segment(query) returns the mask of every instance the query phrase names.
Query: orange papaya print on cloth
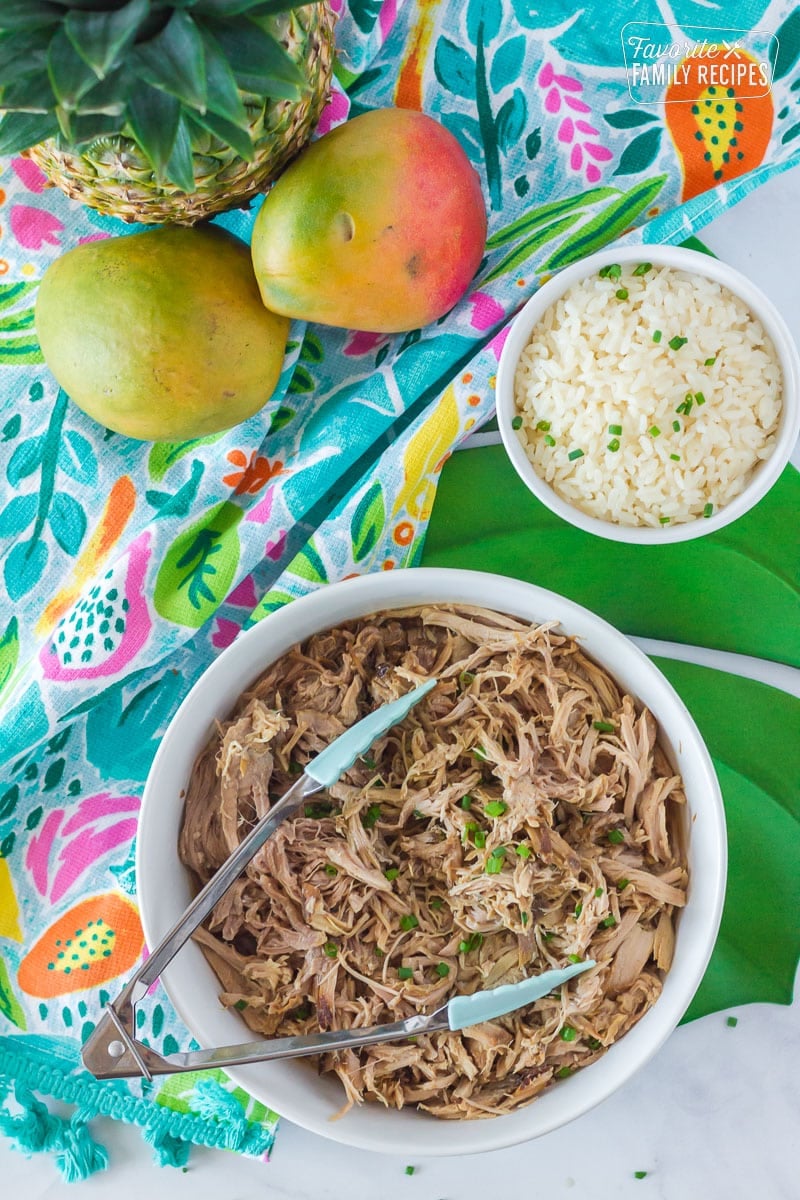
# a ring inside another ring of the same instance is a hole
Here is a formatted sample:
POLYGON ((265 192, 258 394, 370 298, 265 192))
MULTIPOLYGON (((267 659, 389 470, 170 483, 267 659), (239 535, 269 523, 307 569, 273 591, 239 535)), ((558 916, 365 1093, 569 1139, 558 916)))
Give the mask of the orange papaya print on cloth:
POLYGON ((129 899, 116 893, 106 893, 80 901, 46 930, 23 959, 18 970, 18 983, 21 990, 37 998, 50 999, 72 992, 97 988, 112 979, 129 971, 138 960, 143 946, 143 934, 137 909, 129 899))
POLYGON ((771 94, 767 87, 762 95, 752 94, 762 89, 758 85, 757 60, 740 48, 734 51, 717 46, 717 53, 701 58, 687 58, 678 66, 676 81, 666 90, 665 109, 667 126, 680 157, 683 174, 682 200, 686 201, 720 183, 727 182, 750 171, 762 162, 770 141, 774 112, 771 94), (707 82, 716 75, 714 69, 722 75, 724 83, 707 82))
POLYGON ((134 484, 128 475, 123 475, 115 481, 99 521, 80 556, 74 566, 71 578, 46 606, 36 625, 36 632, 40 634, 50 630, 80 597, 84 587, 103 563, 120 538, 134 511, 136 496, 134 484))

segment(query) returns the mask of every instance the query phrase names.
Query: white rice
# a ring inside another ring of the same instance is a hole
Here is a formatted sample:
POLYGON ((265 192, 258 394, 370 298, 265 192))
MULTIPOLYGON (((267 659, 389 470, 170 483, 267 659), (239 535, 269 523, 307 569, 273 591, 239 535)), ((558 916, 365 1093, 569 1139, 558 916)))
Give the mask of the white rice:
POLYGON ((711 279, 666 267, 654 267, 638 277, 633 263, 623 267, 620 278, 592 276, 573 286, 545 312, 521 356, 514 380, 518 435, 535 470, 562 498, 591 516, 625 525, 656 526, 686 522, 722 508, 743 490, 759 464, 773 451, 781 409, 782 375, 774 347, 761 324, 739 297, 711 279), (677 411, 689 395, 693 398, 689 414, 677 411), (689 340, 676 350, 668 343, 678 336, 689 340), (628 298, 616 298, 619 289, 628 289, 628 298), (619 449, 608 449, 617 437, 619 449), (622 426, 618 436, 609 427, 622 426))

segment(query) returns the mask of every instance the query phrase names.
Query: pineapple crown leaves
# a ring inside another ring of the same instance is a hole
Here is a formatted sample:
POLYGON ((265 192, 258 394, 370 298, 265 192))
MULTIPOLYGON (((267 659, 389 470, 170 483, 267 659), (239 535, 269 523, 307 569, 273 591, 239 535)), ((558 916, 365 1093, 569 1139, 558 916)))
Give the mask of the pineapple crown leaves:
POLYGON ((1 0, 0 15, 0 154, 13 154, 54 136, 62 148, 79 148, 102 136, 128 135, 134 138, 162 181, 169 181, 187 193, 194 190, 191 138, 199 132, 212 133, 250 162, 254 154, 242 92, 274 100, 299 100, 305 85, 303 75, 274 35, 271 18, 304 5, 306 0, 1 0))

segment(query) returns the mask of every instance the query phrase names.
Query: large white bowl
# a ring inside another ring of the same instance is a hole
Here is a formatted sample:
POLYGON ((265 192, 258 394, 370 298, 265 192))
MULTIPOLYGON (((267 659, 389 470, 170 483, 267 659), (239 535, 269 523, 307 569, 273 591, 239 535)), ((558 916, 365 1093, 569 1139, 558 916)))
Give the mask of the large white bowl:
MULTIPOLYGON (((136 863, 141 913, 147 945, 154 946, 187 906, 193 894, 190 876, 179 862, 176 849, 182 813, 182 794, 197 754, 204 746, 216 720, 228 715, 242 691, 295 642, 332 625, 379 611, 423 603, 457 602, 479 605, 533 621, 555 620, 628 690, 650 708, 660 724, 663 743, 683 777, 688 802, 687 825, 691 879, 687 905, 680 916, 674 962, 657 1003, 636 1026, 599 1061, 553 1087, 527 1107, 513 1114, 476 1122, 441 1121, 414 1110, 394 1111, 369 1103, 332 1122, 344 1099, 337 1080, 319 1078, 311 1066, 298 1061, 231 1068, 229 1074, 243 1088, 290 1120, 335 1141, 375 1151, 413 1155, 459 1155, 502 1148, 544 1134, 582 1114, 618 1088, 655 1053, 679 1022, 700 982, 716 939, 724 897, 726 868, 726 836, 721 794, 708 753, 687 709, 654 664, 619 632, 589 611, 549 591, 503 577, 461 570, 416 569, 362 577, 324 588, 272 614, 233 643, 197 682, 172 720, 153 763, 143 798, 136 863)), ((202 1046, 213 1047, 253 1038, 239 1016, 219 1004, 219 982, 194 943, 185 946, 164 974, 163 983, 177 1011, 202 1046)))
POLYGON ((538 290, 519 312, 503 347, 497 371, 496 390, 497 421, 505 449, 514 468, 529 490, 555 514, 586 532, 612 540, 636 544, 661 545, 694 539, 714 532, 742 516, 767 494, 786 466, 800 432, 800 355, 787 325, 771 301, 740 272, 705 253, 674 246, 640 245, 605 249, 559 272, 538 290), (700 517, 683 523, 656 528, 624 525, 589 515, 558 494, 536 471, 511 424, 516 413, 514 386, 517 365, 533 331, 548 308, 572 286, 612 263, 638 263, 646 261, 712 279, 740 297, 761 323, 774 344, 783 375, 782 409, 775 444, 770 456, 759 465, 741 493, 709 518, 700 517))

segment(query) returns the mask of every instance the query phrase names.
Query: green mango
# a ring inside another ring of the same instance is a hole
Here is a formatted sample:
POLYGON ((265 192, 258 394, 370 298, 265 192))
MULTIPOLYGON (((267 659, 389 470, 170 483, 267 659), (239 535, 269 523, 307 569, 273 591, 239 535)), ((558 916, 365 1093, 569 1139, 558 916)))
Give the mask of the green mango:
POLYGON ((248 248, 225 230, 211 227, 167 229, 79 244, 51 264, 43 276, 36 302, 36 330, 45 360, 59 384, 82 410, 114 431, 142 440, 175 441, 205 436, 233 426, 253 415, 270 399, 280 376, 289 322, 263 307, 253 273, 248 248))

